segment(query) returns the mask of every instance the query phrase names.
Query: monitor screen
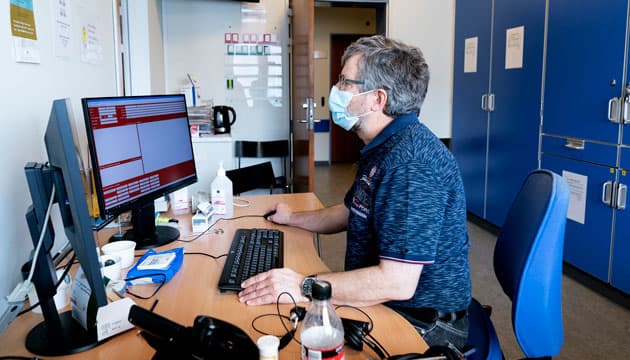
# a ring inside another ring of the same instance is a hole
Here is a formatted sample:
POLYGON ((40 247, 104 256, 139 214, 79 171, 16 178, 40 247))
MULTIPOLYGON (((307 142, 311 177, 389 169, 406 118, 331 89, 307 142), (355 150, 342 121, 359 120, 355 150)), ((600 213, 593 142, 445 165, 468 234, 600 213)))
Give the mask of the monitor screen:
POLYGON ((127 237, 139 242, 140 247, 149 247, 163 244, 163 239, 154 244, 154 237, 159 237, 160 230, 169 231, 158 226, 158 233, 153 229, 143 229, 154 222, 153 201, 161 196, 196 182, 197 178, 189 127, 189 123, 184 95, 153 95, 149 96, 91 98, 82 99, 85 120, 97 198, 101 217, 105 218, 109 215, 117 215, 126 210, 132 210, 132 220, 135 233, 130 233, 127 237))

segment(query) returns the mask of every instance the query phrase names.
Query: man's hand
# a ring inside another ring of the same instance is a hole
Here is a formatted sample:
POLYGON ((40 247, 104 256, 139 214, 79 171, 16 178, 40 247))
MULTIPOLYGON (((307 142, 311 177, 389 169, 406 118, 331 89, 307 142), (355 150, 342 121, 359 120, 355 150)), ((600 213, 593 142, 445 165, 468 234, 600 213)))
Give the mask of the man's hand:
MULTIPOLYGON (((258 305, 271 304, 275 303, 278 299, 279 294, 286 292, 292 295, 296 302, 306 302, 309 300, 302 295, 301 284, 305 276, 294 271, 288 268, 282 268, 280 269, 272 269, 268 271, 254 276, 244 281, 240 286, 245 289, 239 293, 239 301, 248 305, 258 305)), ((282 303, 292 303, 290 296, 283 296, 278 300, 282 303)))
POLYGON ((291 225, 289 222, 293 212, 291 208, 287 204, 283 203, 279 203, 269 210, 272 210, 276 212, 268 217, 266 219, 275 223, 280 224, 291 225))

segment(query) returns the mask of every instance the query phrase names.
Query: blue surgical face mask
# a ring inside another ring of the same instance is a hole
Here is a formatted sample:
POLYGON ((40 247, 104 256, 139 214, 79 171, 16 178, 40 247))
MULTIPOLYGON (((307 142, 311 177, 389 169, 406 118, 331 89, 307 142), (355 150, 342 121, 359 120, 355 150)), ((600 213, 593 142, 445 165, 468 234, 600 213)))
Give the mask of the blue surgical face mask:
POLYGON ((333 122, 337 125, 348 131, 356 124, 360 117, 364 116, 372 112, 372 111, 357 115, 353 115, 348 112, 347 108, 353 97, 369 93, 373 91, 373 90, 368 91, 357 94, 353 94, 347 91, 339 90, 335 85, 331 89, 329 96, 329 102, 328 106, 333 118, 333 122))

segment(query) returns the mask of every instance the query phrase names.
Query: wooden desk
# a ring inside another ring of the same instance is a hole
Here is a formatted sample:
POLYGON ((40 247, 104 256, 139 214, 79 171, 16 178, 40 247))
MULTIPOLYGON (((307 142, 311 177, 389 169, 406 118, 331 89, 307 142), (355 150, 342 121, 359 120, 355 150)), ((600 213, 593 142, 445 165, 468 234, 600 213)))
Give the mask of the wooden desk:
MULTIPOLYGON (((276 305, 250 306, 239 303, 236 293, 231 292, 221 293, 217 286, 225 259, 214 260, 205 256, 188 254, 176 276, 163 287, 155 297, 160 300, 154 312, 185 326, 191 326, 196 315, 206 315, 227 321, 240 327, 255 341, 262 335, 253 329, 251 322, 258 314, 276 314, 276 305)), ((213 229, 223 229, 217 233, 212 231, 191 243, 174 242, 160 249, 184 246, 187 252, 202 252, 218 256, 228 252, 234 232, 237 228, 266 227, 278 228, 284 232, 285 244, 284 265, 305 274, 330 271, 317 255, 312 233, 300 229, 272 224, 259 217, 248 217, 230 221, 219 221, 213 229)), ((428 347, 412 326, 396 313, 385 306, 379 305, 363 308, 374 321, 373 337, 377 339, 391 355, 412 352, 424 352, 428 347)), ((67 357, 71 359, 150 359, 155 352, 134 329, 114 337, 105 343, 91 350, 67 357)), ((251 206, 243 208, 235 207, 235 216, 252 215, 262 215, 268 207, 277 202, 286 202, 295 210, 317 209, 323 206, 313 193, 301 193, 243 197, 251 202, 251 206)), ((42 320, 42 316, 31 312, 18 318, 0 338, 0 355, 30 355, 23 344, 29 330, 42 320)), ((262 331, 282 336, 285 332, 277 317, 271 316, 256 321, 256 327, 262 331)), ((280 352, 280 359, 300 359, 300 347, 295 341, 280 352)), ((351 359, 362 359, 375 356, 365 345, 362 353, 346 347, 346 358, 351 359)), ((183 239, 191 238, 190 216, 179 216, 179 226, 183 239)), ((365 319, 355 310, 344 308, 337 310, 342 317, 365 319)), ((134 291, 149 295, 152 285, 134 286, 134 291)), ((141 300, 133 298, 139 306, 150 308, 155 299, 141 300)), ((99 243, 105 243, 110 234, 104 230, 99 235, 99 243)), ((291 305, 287 304, 280 307, 282 314, 288 314, 291 305)), ((302 305, 308 307, 308 303, 302 305)))

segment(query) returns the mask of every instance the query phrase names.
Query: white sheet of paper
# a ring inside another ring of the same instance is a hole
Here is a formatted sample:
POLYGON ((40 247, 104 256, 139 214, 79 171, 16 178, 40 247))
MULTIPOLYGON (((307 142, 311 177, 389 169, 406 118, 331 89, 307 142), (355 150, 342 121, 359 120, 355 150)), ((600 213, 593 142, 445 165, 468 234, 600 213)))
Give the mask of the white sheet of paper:
POLYGON ((117 334, 130 329, 135 326, 129 322, 128 317, 132 305, 136 305, 134 301, 129 298, 123 298, 99 308, 97 312, 97 339, 100 341, 117 334))
POLYGON ((464 73, 473 73, 477 72, 478 43, 478 37, 474 37, 465 39, 464 73))
POLYGON ((581 224, 585 224, 585 211, 586 205, 587 185, 588 177, 583 175, 563 170, 561 175, 566 179, 569 186, 570 194, 567 216, 568 219, 575 221, 581 224))
POLYGON ((54 48, 54 52, 57 57, 67 58, 70 57, 72 38, 72 22, 71 7, 69 1, 71 0, 59 0, 53 1, 54 5, 54 27, 55 33, 54 48))
POLYGON ((524 36, 524 26, 518 26, 520 27, 511 28, 506 30, 506 42, 505 65, 505 69, 515 69, 523 67, 524 36))

